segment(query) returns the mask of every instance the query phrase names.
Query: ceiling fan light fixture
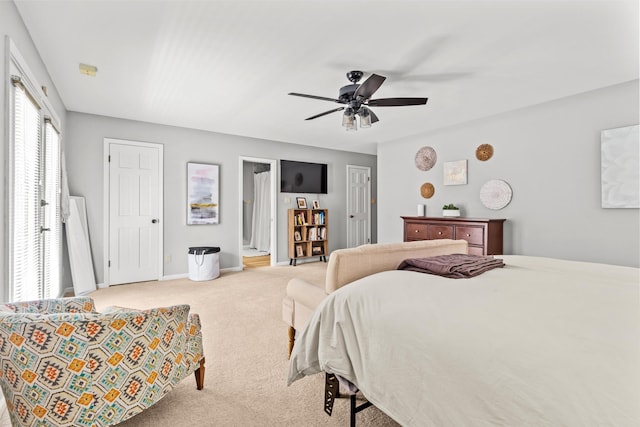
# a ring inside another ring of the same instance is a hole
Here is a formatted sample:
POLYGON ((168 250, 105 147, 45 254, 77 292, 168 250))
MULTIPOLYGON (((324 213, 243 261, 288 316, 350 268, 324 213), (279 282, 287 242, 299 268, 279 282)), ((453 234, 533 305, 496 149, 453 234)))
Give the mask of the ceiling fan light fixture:
POLYGON ((353 108, 349 107, 347 108, 346 108, 343 115, 342 126, 346 128, 348 130, 357 130, 356 126, 356 121, 355 114, 353 108))
POLYGON ((367 128, 371 127, 371 115, 369 111, 366 107, 361 107, 358 112, 358 114, 360 117, 360 127, 363 128, 367 128))
POLYGON ((347 131, 357 131, 357 122, 354 117, 345 127, 347 131))
POLYGON ((291 92, 288 94, 295 96, 333 102, 345 105, 310 117, 304 120, 312 120, 339 111, 343 111, 342 125, 347 130, 357 130, 357 115, 359 118, 361 128, 369 128, 375 123, 380 121, 377 115, 367 107, 417 106, 426 104, 428 98, 408 97, 386 98, 380 98, 370 99, 385 81, 386 77, 373 73, 362 83, 358 83, 363 76, 363 72, 355 70, 347 73, 347 78, 352 84, 341 87, 339 90, 338 98, 334 98, 291 92))

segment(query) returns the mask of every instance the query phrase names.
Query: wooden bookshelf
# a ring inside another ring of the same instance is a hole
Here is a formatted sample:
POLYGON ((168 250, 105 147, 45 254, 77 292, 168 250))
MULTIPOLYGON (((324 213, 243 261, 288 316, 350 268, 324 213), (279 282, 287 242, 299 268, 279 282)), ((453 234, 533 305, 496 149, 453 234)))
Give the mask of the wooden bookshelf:
POLYGON ((315 257, 319 257, 320 261, 326 262, 326 256, 328 253, 328 209, 288 209, 288 253, 290 260, 290 265, 296 266, 297 259, 315 257))

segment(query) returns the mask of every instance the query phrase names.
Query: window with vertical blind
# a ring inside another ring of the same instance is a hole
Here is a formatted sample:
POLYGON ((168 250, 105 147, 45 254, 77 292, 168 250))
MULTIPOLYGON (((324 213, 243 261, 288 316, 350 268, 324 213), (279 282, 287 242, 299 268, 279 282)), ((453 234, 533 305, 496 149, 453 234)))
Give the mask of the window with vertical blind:
POLYGON ((42 222, 44 226, 41 233, 43 249, 42 298, 55 298, 60 287, 61 267, 61 241, 62 223, 60 203, 61 173, 60 168, 61 162, 60 155, 61 151, 60 142, 60 134, 53 124, 50 118, 45 118, 44 149, 44 178, 43 182, 44 198, 41 204, 43 211, 42 222))
POLYGON ((8 209, 8 236, 9 240, 8 281, 9 287, 7 297, 9 301, 22 301, 58 297, 60 292, 61 260, 60 169, 60 134, 56 125, 55 115, 38 85, 12 42, 10 49, 11 56, 9 93, 10 97, 9 120, 10 125, 8 209))

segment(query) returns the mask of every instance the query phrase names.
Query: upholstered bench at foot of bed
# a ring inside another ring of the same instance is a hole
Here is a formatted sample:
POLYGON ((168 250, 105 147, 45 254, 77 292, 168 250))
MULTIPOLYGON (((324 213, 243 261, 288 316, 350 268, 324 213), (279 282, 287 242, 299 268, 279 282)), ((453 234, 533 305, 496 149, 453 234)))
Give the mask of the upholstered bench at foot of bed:
POLYGON ((286 295, 283 300, 283 320, 289 325, 288 334, 288 354, 290 355, 294 345, 296 332, 303 329, 307 324, 316 307, 332 292, 347 284, 359 279, 382 271, 395 270, 402 261, 408 258, 415 258, 454 254, 468 254, 468 243, 464 240, 439 239, 421 241, 362 245, 354 248, 340 249, 332 252, 328 263, 325 283, 320 285, 309 282, 299 278, 291 279, 287 286, 286 295))

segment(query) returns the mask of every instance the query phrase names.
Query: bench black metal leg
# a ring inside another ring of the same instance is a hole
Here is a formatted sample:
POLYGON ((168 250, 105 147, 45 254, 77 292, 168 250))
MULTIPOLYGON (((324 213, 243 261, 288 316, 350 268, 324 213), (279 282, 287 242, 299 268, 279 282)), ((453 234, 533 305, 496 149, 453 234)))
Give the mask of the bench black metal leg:
POLYGON ((352 427, 356 427, 356 413, 357 413, 373 405, 372 404, 372 403, 368 401, 359 406, 356 405, 356 396, 357 395, 353 394, 350 397, 350 426, 352 427))

